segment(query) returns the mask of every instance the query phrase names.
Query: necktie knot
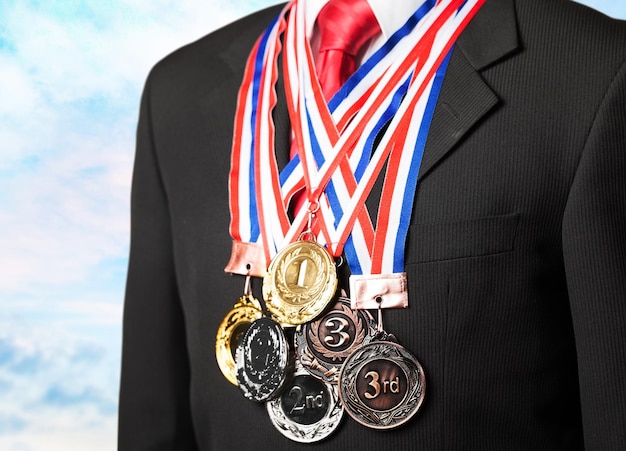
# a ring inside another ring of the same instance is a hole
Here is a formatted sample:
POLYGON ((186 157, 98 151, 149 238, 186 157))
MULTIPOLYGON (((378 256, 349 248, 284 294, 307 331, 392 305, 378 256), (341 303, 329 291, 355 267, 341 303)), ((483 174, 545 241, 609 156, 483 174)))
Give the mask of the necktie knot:
POLYGON ((316 66, 319 82, 325 97, 328 101, 339 89, 356 69, 356 56, 364 45, 381 30, 374 14, 366 0, 330 0, 322 9, 317 18, 320 40, 319 54, 316 66))
POLYGON ((352 56, 356 56, 365 43, 378 33, 380 29, 374 14, 366 0, 330 0, 322 9, 319 14, 317 20, 320 32, 320 52, 331 50, 337 50, 352 56))

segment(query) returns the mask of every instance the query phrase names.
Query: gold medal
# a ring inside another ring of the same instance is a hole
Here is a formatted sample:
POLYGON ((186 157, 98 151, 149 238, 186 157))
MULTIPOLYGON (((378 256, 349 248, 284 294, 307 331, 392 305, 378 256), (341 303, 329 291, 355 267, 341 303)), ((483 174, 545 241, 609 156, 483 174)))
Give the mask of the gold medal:
POLYGON ((219 368, 228 381, 235 385, 238 385, 236 377, 235 364, 235 352, 244 334, 252 322, 258 319, 262 316, 262 311, 258 300, 248 294, 241 297, 239 300, 224 318, 219 326, 216 336, 216 356, 219 368))
POLYGON ((332 258, 326 249, 315 241, 303 240, 298 240, 285 248, 273 258, 263 282, 263 294, 268 311, 282 324, 295 325, 302 324, 314 319, 324 310, 335 294, 337 283, 336 267, 332 258))

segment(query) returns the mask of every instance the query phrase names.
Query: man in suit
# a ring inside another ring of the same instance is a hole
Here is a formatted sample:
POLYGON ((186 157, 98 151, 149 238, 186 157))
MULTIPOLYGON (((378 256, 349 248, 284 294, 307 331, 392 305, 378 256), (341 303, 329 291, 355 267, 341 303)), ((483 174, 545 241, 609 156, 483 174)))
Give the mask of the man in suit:
MULTIPOLYGON (((332 437, 314 446, 291 442, 272 427, 264 406, 247 400, 221 375, 214 354, 214 339, 220 320, 242 293, 243 278, 222 272, 230 254, 228 199, 228 179, 236 100, 246 60, 256 39, 281 10, 280 5, 249 16, 173 53, 158 64, 148 78, 142 102, 132 196, 132 238, 124 321, 119 440, 119 450, 327 449, 332 450, 623 450, 626 446, 626 120, 626 25, 567 0, 488 0, 457 40, 446 72, 428 136, 405 249, 409 309, 385 311, 385 328, 418 357, 426 373, 427 389, 425 405, 409 423, 390 431, 375 431, 346 418, 332 437)), ((289 158, 289 121, 281 79, 274 114, 278 158, 289 158)), ((255 279, 252 290, 261 292, 255 279)))

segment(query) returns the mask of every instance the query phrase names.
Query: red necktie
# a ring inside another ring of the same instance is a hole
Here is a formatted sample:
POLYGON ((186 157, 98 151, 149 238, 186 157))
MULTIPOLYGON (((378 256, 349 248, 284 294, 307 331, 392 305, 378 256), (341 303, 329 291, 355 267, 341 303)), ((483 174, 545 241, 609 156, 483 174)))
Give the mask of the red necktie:
POLYGON ((364 45, 381 30, 367 0, 330 0, 322 9, 319 14, 317 20, 320 36, 320 45, 316 68, 320 85, 327 101, 333 96, 357 68, 356 57, 364 45))
MULTIPOLYGON (((380 32, 380 27, 369 5, 366 0, 330 0, 321 10, 317 18, 317 22, 320 35, 320 45, 318 58, 316 64, 316 70, 323 94, 327 102, 334 95, 356 69, 356 57, 363 46, 373 37, 380 32)), ((297 192, 291 202, 294 207, 294 212, 298 211, 306 200, 303 192, 297 192)), ((290 157, 293 158, 297 153, 295 141, 291 145, 290 157)))

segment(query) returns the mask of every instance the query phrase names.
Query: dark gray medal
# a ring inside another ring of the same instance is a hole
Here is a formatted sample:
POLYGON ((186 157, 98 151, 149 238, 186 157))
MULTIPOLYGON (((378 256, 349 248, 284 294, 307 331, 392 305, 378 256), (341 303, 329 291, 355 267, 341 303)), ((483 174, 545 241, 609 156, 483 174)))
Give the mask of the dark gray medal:
POLYGON ((278 395, 289 375, 290 364, 288 344, 283 330, 278 323, 269 318, 263 317, 253 322, 247 330, 237 348, 235 359, 236 376, 239 387, 246 398, 259 402, 266 401, 278 395))

